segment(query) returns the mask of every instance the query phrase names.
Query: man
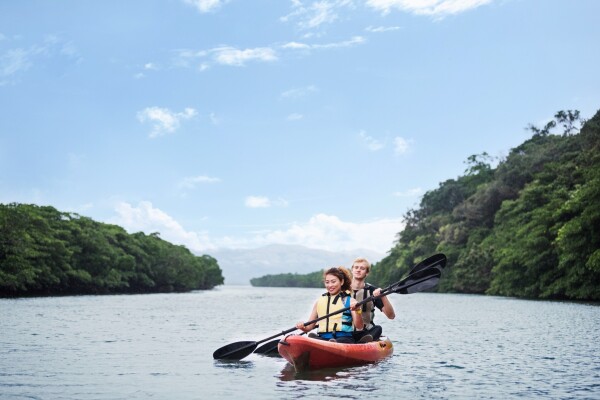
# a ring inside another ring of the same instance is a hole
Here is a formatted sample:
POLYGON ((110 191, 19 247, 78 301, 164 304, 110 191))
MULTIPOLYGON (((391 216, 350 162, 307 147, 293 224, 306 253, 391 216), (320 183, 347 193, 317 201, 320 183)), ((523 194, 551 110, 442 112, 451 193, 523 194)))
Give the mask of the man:
MULTIPOLYGON (((385 314, 388 319, 395 319, 395 313, 393 307, 386 295, 385 296, 372 301, 370 301, 362 305, 362 315, 364 326, 363 330, 354 332, 356 342, 367 342, 373 340, 378 340, 382 332, 381 326, 375 325, 373 321, 376 307, 385 314)), ((370 264, 366 258, 358 258, 353 262, 351 270, 353 277, 351 285, 353 297, 359 302, 371 296, 378 296, 382 290, 364 281, 370 272, 370 264)))

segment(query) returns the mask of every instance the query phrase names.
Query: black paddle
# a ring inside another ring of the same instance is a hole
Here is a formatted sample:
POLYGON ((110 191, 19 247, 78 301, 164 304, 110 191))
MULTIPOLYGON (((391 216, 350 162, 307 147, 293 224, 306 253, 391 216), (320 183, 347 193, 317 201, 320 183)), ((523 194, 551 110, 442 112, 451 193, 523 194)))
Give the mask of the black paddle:
MULTIPOLYGON (((417 264, 410 270, 409 275, 411 275, 415 273, 431 267, 437 264, 441 264, 442 262, 445 267, 446 259, 446 255, 439 253, 425 259, 421 261, 417 264)), ((277 350, 280 339, 275 339, 264 344, 255 349, 253 353, 267 355, 279 355, 277 350)), ((383 289, 378 297, 383 297, 397 284, 393 284, 383 289)), ((304 331, 301 335, 305 334, 304 331)))
MULTIPOLYGON (((280 339, 275 339, 273 340, 268 342, 258 347, 254 352, 254 353, 269 356, 280 356, 278 352, 278 345, 280 341, 280 339)), ((307 333, 306 332, 303 332, 299 335, 303 335, 307 333)))
POLYGON ((412 274, 418 271, 422 270, 438 263, 446 263, 446 257, 443 253, 439 253, 425 259, 418 263, 410 270, 409 274, 412 274))
MULTIPOLYGON (((446 266, 446 257, 442 254, 436 254, 418 264, 413 268, 414 272, 398 282, 385 288, 379 296, 371 296, 356 304, 359 305, 391 293, 410 294, 426 290, 436 286, 440 278, 442 269, 446 266)), ((258 341, 248 341, 236 342, 222 347, 216 350, 213 354, 213 359, 226 360, 240 360, 253 352, 261 342, 263 343, 282 335, 295 331, 297 328, 294 327, 258 341)), ((311 321, 305 322, 303 326, 306 326, 347 310, 351 308, 348 307, 326 315, 311 321)))
MULTIPOLYGON (((409 274, 412 274, 416 272, 420 271, 433 265, 440 262, 446 258, 444 254, 437 254, 421 261, 417 264, 410 270, 409 274)), ((270 355, 279 355, 277 350, 280 339, 274 339, 258 347, 253 352, 257 354, 270 355)), ((382 297, 395 285, 393 284, 382 290, 379 297, 382 297)), ((301 335, 305 334, 304 331, 301 335)))

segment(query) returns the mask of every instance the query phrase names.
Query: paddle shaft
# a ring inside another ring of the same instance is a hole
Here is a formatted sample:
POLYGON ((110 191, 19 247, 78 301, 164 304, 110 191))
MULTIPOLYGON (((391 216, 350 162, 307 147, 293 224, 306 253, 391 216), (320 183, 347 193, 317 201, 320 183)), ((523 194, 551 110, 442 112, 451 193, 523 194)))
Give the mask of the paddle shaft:
MULTIPOLYGON (((430 275, 408 284, 396 288, 394 287, 403 281, 392 284, 381 290, 380 294, 376 296, 370 296, 357 303, 355 307, 383 297, 389 294, 388 292, 393 288, 396 289, 392 292, 396 292, 431 279, 435 275, 430 275)), ((435 255, 427 259, 422 261, 412 268, 411 274, 422 271, 428 268, 432 268, 440 262, 439 257, 441 255, 435 255), (435 257, 435 262, 426 264, 426 262, 435 257)), ((353 307, 346 307, 313 320, 304 323, 303 325, 307 326, 329 317, 351 309, 353 307)), ((287 333, 290 333, 298 328, 292 328, 256 343, 261 343, 268 340, 287 333)), ((408 279, 410 275, 403 279, 404 280, 408 279)), ((444 260, 445 256, 443 256, 444 260)))
MULTIPOLYGON (((385 296, 389 293, 386 293, 395 285, 391 285, 382 290, 381 294, 377 296, 371 296, 357 303, 355 307, 385 296)), ((307 326, 311 324, 348 310, 352 307, 346 307, 346 308, 335 311, 313 320, 304 323, 304 326, 307 326)), ((297 330, 297 328, 295 327, 283 331, 261 340, 253 343, 256 345, 260 344, 275 338, 297 330)), ((422 281, 429 279, 432 277, 428 277, 422 281)))
MULTIPOLYGON (((258 348, 253 352, 257 353, 265 353, 276 350, 279 340, 274 340, 258 348)), ((380 295, 376 296, 377 297, 372 297, 372 300, 386 296, 388 291, 395 285, 393 284, 383 289, 382 288, 380 295)), ((270 339, 268 338, 256 343, 259 344, 270 339)), ((307 334, 306 332, 302 332, 301 335, 307 334)), ((289 333, 289 330, 281 334, 289 333)), ((313 322, 307 322, 307 324, 311 324, 313 322)), ((360 304, 362 305, 364 301, 361 301, 360 304)), ((365 299, 368 301, 370 298, 365 299)), ((328 315, 334 315, 334 313, 328 315)), ((276 335, 280 337, 280 334, 276 335)), ((313 321, 316 322, 317 320, 313 321)))
MULTIPOLYGON (((385 296, 389 294, 388 292, 398 283, 395 283, 381 290, 380 294, 376 296, 372 296, 368 297, 357 303, 356 307, 363 304, 377 299, 385 296)), ((318 318, 307 322, 303 325, 306 326, 342 312, 349 310, 352 307, 349 307, 330 313, 318 318)), ((265 342, 276 337, 290 333, 298 328, 291 328, 281 332, 263 340, 256 342, 257 345, 261 343, 265 342)), ((411 284, 411 285, 422 282, 432 277, 430 276, 411 284)))
MULTIPOLYGON (((400 281, 393 284, 382 290, 378 296, 371 296, 355 304, 355 308, 366 303, 388 295, 390 291, 393 293, 408 294, 423 290, 425 288, 417 286, 414 292, 409 292, 408 289, 425 282, 434 278, 439 278, 441 274, 441 269, 445 268, 446 260, 445 255, 439 254, 422 261, 411 270, 411 274, 400 281), (420 278, 412 277, 417 274, 429 269, 437 271, 437 273, 429 274, 420 278)), ((240 360, 255 350, 258 344, 268 341, 277 337, 298 330, 294 327, 268 337, 257 342, 239 342, 228 345, 216 350, 213 354, 213 358, 218 359, 227 359, 240 360), (230 356, 235 355, 235 357, 230 356)), ((305 327, 324 319, 351 309, 353 307, 348 307, 325 315, 316 319, 303 323, 305 327)), ((430 286, 431 287, 435 286, 437 282, 430 286)))
MULTIPOLYGON (((392 289, 396 285, 394 284, 389 286, 382 290, 380 294, 376 296, 370 296, 357 303, 354 307, 357 307, 361 305, 380 298, 386 296, 388 291, 392 289)), ((351 309, 353 307, 347 307, 342 309, 332 312, 320 317, 310 321, 308 321, 303 324, 305 327, 319 321, 344 312, 351 309)), ((397 288, 393 291, 395 292, 423 282, 433 278, 436 275, 432 275, 420 279, 414 282, 412 282, 408 285, 404 285, 397 288)), ((282 334, 289 333, 297 329, 298 328, 293 328, 283 332, 282 334)), ((271 339, 280 335, 275 335, 265 340, 271 339)))
MULTIPOLYGON (((380 295, 376 296, 371 296, 364 299, 356 304, 356 307, 379 298, 386 296, 391 288, 392 288, 398 283, 395 283, 387 287, 381 291, 380 295)), ((351 307, 346 307, 346 308, 338 310, 334 312, 330 313, 318 318, 304 323, 304 326, 306 326, 319 321, 338 314, 351 309, 351 307)), ((259 344, 294 331, 298 329, 294 327, 273 335, 269 337, 256 342, 257 346, 259 344)), ((411 283, 411 285, 424 281, 431 278, 431 275, 415 283, 411 283)))

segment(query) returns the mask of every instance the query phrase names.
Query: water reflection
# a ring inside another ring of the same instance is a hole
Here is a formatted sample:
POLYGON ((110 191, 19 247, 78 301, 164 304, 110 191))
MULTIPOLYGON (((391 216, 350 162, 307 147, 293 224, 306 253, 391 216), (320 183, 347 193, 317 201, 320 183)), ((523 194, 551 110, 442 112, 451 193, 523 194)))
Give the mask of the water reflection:
POLYGON ((215 360, 213 364, 217 367, 228 369, 249 369, 254 367, 254 363, 252 361, 242 360, 215 360))
POLYGON ((380 367, 374 364, 365 366, 341 368, 334 368, 303 372, 296 372, 291 365, 287 364, 281 371, 277 385, 279 394, 284 398, 312 398, 319 396, 352 399, 374 398, 382 392, 389 393, 388 385, 382 381, 380 367))
POLYGON ((291 364, 286 364, 278 377, 282 381, 292 381, 296 380, 303 381, 329 381, 342 378, 346 378, 348 377, 343 368, 319 369, 320 370, 310 371, 296 372, 294 368, 291 364))
MULTIPOLYGON (((356 382, 356 390, 360 387, 363 391, 365 383, 370 380, 371 369, 375 367, 375 364, 371 364, 357 367, 350 367, 328 368, 309 371, 296 372, 294 368, 291 364, 287 363, 281 371, 278 377, 281 381, 323 381, 321 382, 340 380, 347 380, 356 382)), ((354 389, 353 384, 347 385, 348 389, 354 389)))

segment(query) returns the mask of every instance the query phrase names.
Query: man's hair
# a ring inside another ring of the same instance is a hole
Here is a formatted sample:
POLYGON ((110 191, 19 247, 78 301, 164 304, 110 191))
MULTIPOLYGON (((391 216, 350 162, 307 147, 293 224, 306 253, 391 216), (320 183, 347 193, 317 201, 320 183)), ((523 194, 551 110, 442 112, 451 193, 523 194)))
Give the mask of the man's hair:
POLYGON ((367 259, 362 257, 358 257, 360 258, 357 258, 353 261, 352 266, 357 263, 366 263, 367 270, 366 268, 366 270, 369 274, 371 265, 367 259))

